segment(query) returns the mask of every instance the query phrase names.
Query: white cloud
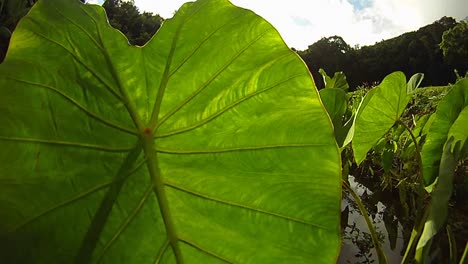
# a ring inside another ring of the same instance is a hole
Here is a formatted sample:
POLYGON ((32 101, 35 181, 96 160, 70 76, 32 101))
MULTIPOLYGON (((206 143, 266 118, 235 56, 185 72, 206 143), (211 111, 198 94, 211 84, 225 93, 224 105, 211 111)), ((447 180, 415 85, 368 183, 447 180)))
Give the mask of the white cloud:
MULTIPOLYGON (((367 45, 386 39, 397 36, 405 32, 415 30, 444 16, 451 16, 461 20, 468 15, 468 1, 464 0, 360 0, 274 0, 231 0, 235 4, 252 10, 272 23, 282 35, 288 45, 300 49, 306 49, 308 45, 312 44, 321 38, 336 35, 342 36, 346 42, 352 46, 356 44, 367 45), (361 7, 354 6, 349 2, 360 3, 361 7)), ((140 10, 157 13, 166 18, 171 16, 186 0, 134 0, 140 10)))

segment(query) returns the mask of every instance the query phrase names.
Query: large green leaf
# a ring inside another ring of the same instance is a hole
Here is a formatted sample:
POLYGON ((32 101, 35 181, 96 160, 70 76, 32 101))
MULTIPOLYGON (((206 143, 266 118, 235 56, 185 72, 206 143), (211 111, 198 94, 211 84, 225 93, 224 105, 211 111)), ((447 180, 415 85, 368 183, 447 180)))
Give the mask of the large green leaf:
POLYGON ((340 244, 339 220, 341 191, 339 150, 334 140, 332 126, 321 104, 310 73, 297 55, 286 46, 277 32, 271 25, 250 11, 235 7, 223 0, 206 0, 185 4, 172 19, 166 20, 154 38, 145 47, 131 47, 121 33, 109 27, 102 7, 84 5, 74 0, 43 0, 37 3, 14 32, 6 60, 0 68, 0 259, 16 263, 85 263, 89 262, 120 263, 219 263, 330 263, 336 260, 340 244))
POLYGON ((407 87, 405 75, 401 72, 396 72, 385 77, 381 84, 377 87, 370 90, 363 102, 356 118, 354 137, 352 144, 356 161, 359 165, 365 158, 367 153, 374 145, 399 119, 411 98, 407 93, 407 87))
POLYGON ((448 208, 448 203, 451 196, 452 195, 454 171, 456 167, 457 163, 455 156, 451 151, 454 138, 452 137, 445 144, 439 169, 439 173, 433 190, 431 194, 431 199, 428 217, 427 218, 424 224, 424 228, 416 248, 416 258, 419 263, 425 263, 432 239, 438 232, 444 224, 447 218, 448 208))
MULTIPOLYGON (((465 78, 455 84, 453 88, 448 92, 439 104, 436 111, 431 118, 430 126, 426 126, 427 136, 421 151, 421 154, 423 166, 423 173, 424 181, 426 186, 431 185, 434 181, 438 174, 444 145, 448 138, 449 131, 451 127, 468 104, 468 78, 465 78)), ((455 147, 456 142, 454 144, 455 147)))
POLYGON ((420 263, 425 263, 425 259, 430 248, 432 238, 441 230, 447 219, 449 201, 452 196, 454 172, 457 164, 457 160, 465 156, 467 151, 467 144, 468 132, 465 125, 468 124, 468 107, 465 107, 451 127, 448 135, 448 139, 444 146, 439 167, 439 172, 435 181, 431 186, 431 200, 428 217, 425 222, 423 231, 417 245, 417 252, 416 257, 420 263))

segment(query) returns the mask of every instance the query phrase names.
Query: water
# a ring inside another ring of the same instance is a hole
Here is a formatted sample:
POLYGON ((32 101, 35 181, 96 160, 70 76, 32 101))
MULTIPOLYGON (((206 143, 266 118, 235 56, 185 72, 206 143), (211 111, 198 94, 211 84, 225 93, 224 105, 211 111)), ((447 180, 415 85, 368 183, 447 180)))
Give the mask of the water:
MULTIPOLYGON (((344 193, 341 207, 342 211, 342 246, 339 258, 337 263, 378 263, 378 257, 372 241, 368 227, 363 216, 352 198, 349 194, 344 193)), ((371 219, 376 230, 381 244, 386 255, 389 263, 400 263, 404 250, 403 227, 396 217, 387 208, 382 202, 378 201, 377 203, 371 204, 367 203, 365 205, 371 215, 371 219), (375 208, 370 207, 375 206, 375 208)), ((366 203, 366 198, 373 196, 373 192, 363 185, 357 182, 353 176, 349 176, 349 182, 351 187, 366 203)))

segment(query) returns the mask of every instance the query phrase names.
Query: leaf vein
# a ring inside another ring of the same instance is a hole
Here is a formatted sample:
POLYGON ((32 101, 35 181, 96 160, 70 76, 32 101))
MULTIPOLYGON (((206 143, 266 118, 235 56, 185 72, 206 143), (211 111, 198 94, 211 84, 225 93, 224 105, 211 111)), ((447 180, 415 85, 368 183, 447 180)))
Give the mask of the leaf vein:
POLYGON ((56 41, 51 39, 44 35, 37 32, 32 32, 36 35, 46 40, 55 44, 63 49, 68 53, 80 64, 86 69, 100 82, 104 85, 109 92, 119 100, 122 101, 122 99, 121 95, 116 92, 110 85, 106 83, 102 77, 98 75, 95 71, 91 69, 91 67, 86 64, 74 53, 67 48, 62 44, 56 41))
POLYGON ((178 240, 196 249, 201 252, 213 257, 226 263, 235 263, 215 253, 208 250, 193 242, 183 238, 182 238, 178 240))
POLYGON ((102 184, 101 184, 89 190, 79 194, 78 195, 60 203, 56 205, 50 207, 45 210, 22 222, 12 229, 11 233, 12 232, 19 230, 19 229, 43 216, 48 214, 56 210, 72 203, 80 199, 90 195, 106 187, 111 186, 109 185, 113 182, 107 182, 102 184))
POLYGON ((152 185, 150 185, 145 191, 137 206, 135 207, 125 220, 120 226, 110 240, 105 245, 97 258, 97 262, 99 263, 104 256, 106 252, 120 236, 126 229, 129 225, 136 217, 137 215, 143 207, 144 204, 148 198, 152 191, 152 185))
POLYGON ((225 205, 232 206, 252 211, 279 218, 284 220, 293 222, 325 230, 330 230, 327 227, 317 224, 309 222, 299 219, 263 209, 252 206, 239 203, 218 198, 188 189, 169 182, 165 180, 165 185, 174 189, 200 198, 214 202, 220 203, 225 205))
POLYGON ((105 146, 89 144, 85 143, 73 142, 53 140, 46 139, 26 138, 0 136, 0 140, 9 141, 14 141, 28 143, 38 143, 43 144, 56 145, 68 147, 74 147, 79 148, 90 149, 99 151, 112 152, 127 152, 134 149, 130 147, 126 148, 116 148, 105 146))
POLYGON ((226 64, 220 69, 208 80, 199 88, 196 90, 180 104, 175 107, 164 116, 161 119, 156 126, 155 129, 156 130, 168 119, 176 113, 182 108, 188 104, 195 98, 204 90, 222 73, 236 60, 246 51, 262 38, 267 33, 272 29, 268 29, 263 32, 256 38, 252 41, 245 47, 242 49, 234 56, 228 60, 226 64))
POLYGON ((9 79, 27 84, 44 88, 52 91, 59 95, 75 106, 81 110, 87 115, 104 124, 117 129, 124 132, 134 135, 137 135, 137 131, 121 126, 103 118, 98 115, 87 109, 74 99, 56 88, 48 85, 37 83, 27 81, 14 78, 12 78, 6 77, 9 79))
POLYGON ((169 154, 180 154, 184 155, 195 154, 214 154, 230 152, 248 151, 257 150, 263 150, 283 148, 305 148, 310 147, 329 146, 329 144, 279 144, 277 145, 251 146, 238 147, 221 149, 206 149, 184 150, 170 149, 160 148, 156 147, 156 151, 160 153, 169 154))
POLYGON ((226 112, 234 108, 244 102, 272 89, 277 87, 284 83, 296 78, 305 75, 303 74, 297 74, 287 79, 277 83, 269 87, 259 90, 248 95, 236 101, 222 109, 218 112, 210 116, 191 126, 174 130, 161 134, 156 134, 154 138, 160 138, 179 134, 187 132, 196 129, 205 125, 209 123, 217 118, 226 112))

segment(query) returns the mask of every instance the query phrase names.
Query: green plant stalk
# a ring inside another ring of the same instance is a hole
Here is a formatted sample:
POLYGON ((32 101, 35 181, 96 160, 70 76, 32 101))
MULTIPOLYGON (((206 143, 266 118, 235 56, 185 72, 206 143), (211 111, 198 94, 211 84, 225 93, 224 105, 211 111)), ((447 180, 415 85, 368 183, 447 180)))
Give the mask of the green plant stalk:
POLYGON ((454 238, 453 233, 449 225, 446 226, 446 231, 449 244, 450 258, 450 263, 451 263, 455 264, 457 261, 457 250, 455 236, 454 238))
POLYGON ((363 204, 360 198, 354 191, 346 181, 342 181, 344 187, 350 192, 357 204, 359 209, 364 217, 371 235, 373 242, 374 246, 375 246, 379 261, 380 264, 384 264, 388 263, 387 260, 386 256, 380 243, 379 243, 377 234, 373 225, 369 217, 368 213, 363 204))
POLYGON ((420 235, 421 236, 424 225, 429 214, 430 208, 429 203, 425 208, 424 213, 421 218, 417 221, 415 222, 417 223, 413 228, 409 242, 402 260, 401 263, 408 263, 409 259, 409 255, 413 250, 416 245, 416 243, 419 239, 420 235))
POLYGON ((464 264, 468 263, 467 254, 468 256, 468 241, 465 246, 465 248, 462 256, 460 260, 459 264, 464 264))
POLYGON ((422 171, 423 166, 422 163, 421 150, 419 145, 411 129, 403 122, 399 119, 396 123, 400 124, 407 130, 411 137, 416 149, 416 155, 418 162, 419 167, 418 174, 418 181, 420 182, 421 186, 422 189, 424 185, 422 171))

